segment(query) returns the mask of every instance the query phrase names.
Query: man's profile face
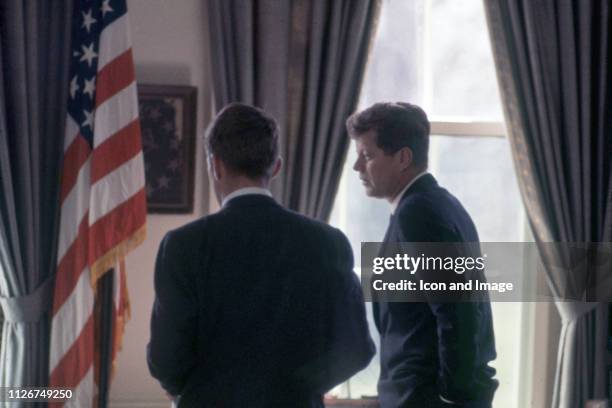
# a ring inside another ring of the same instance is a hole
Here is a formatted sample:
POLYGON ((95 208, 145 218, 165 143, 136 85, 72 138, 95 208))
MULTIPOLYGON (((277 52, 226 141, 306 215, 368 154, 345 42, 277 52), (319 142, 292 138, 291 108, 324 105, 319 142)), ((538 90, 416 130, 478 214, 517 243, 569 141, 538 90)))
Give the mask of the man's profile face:
POLYGON ((353 169, 357 171, 368 196, 391 200, 396 192, 401 170, 396 154, 387 155, 376 143, 377 135, 375 130, 370 130, 360 135, 355 140, 356 144, 357 158, 354 164, 353 169))

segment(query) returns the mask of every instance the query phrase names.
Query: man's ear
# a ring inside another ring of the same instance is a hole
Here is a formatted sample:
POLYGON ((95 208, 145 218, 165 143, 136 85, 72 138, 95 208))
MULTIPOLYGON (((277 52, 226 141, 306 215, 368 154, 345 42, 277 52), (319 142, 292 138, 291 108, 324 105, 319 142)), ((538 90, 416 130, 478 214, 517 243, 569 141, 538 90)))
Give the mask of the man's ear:
POLYGON ((413 153, 411 149, 407 147, 403 147, 405 148, 400 149, 398 153, 399 153, 399 162, 401 171, 405 171, 409 169, 413 162, 413 153))
POLYGON ((283 161, 281 157, 278 157, 276 161, 273 166, 270 179, 271 179, 277 176, 280 171, 282 167, 283 161))
POLYGON ((214 180, 219 181, 223 176, 225 172, 225 170, 223 162, 217 156, 213 155, 211 155, 211 159, 210 161, 211 165, 211 169, 214 180))

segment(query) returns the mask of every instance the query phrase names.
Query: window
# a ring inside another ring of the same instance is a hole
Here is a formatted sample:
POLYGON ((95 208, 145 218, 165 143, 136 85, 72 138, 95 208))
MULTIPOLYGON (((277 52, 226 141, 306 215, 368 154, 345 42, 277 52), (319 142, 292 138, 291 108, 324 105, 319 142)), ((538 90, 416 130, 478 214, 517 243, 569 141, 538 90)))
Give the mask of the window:
MULTIPOLYGON (((429 170, 443 186, 459 198, 473 218, 482 242, 524 241, 525 221, 505 130, 483 6, 480 0, 453 1, 449 0, 384 0, 377 32, 358 108, 363 109, 378 101, 408 101, 423 106, 432 123, 429 158, 429 170)), ((388 223, 390 210, 387 202, 367 197, 352 167, 357 156, 351 144, 330 222, 344 231, 351 242, 358 265, 361 242, 382 240, 388 223)), ((500 384, 494 403, 495 408, 515 408, 519 406, 519 369, 523 303, 492 303, 498 357, 494 364, 500 384)), ((378 355, 368 368, 334 390, 338 397, 359 398, 364 395, 377 395, 378 355)), ((378 345, 377 331, 371 320, 371 304, 367 303, 370 330, 378 345)))

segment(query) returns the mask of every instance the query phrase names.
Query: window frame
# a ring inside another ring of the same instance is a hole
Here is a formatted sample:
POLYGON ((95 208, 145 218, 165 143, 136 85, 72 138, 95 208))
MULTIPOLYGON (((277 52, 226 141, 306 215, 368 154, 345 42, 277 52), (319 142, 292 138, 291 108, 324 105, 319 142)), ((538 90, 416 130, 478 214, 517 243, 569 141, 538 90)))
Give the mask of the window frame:
POLYGON ((502 121, 484 121, 462 120, 430 120, 430 133, 431 137, 435 137, 439 135, 447 136, 468 137, 498 137, 505 138, 507 133, 505 123, 502 121))

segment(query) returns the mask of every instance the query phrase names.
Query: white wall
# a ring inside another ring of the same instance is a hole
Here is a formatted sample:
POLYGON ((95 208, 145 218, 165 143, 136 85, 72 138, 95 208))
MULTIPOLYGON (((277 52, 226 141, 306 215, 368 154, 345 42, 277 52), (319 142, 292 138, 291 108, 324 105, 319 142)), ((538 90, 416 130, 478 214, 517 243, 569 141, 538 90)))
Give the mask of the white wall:
POLYGON ((126 258, 132 316, 127 325, 122 350, 118 355, 110 396, 110 407, 145 407, 168 406, 167 400, 159 385, 149 374, 146 363, 145 348, 149 338, 149 318, 154 295, 153 288, 153 270, 156 253, 163 235, 168 231, 206 214, 209 208, 217 208, 210 199, 201 141, 201 135, 211 116, 209 68, 207 57, 206 16, 203 3, 199 0, 128 0, 128 4, 137 77, 139 83, 194 86, 198 88, 196 162, 194 213, 189 215, 149 215, 147 222, 147 240, 126 258))

